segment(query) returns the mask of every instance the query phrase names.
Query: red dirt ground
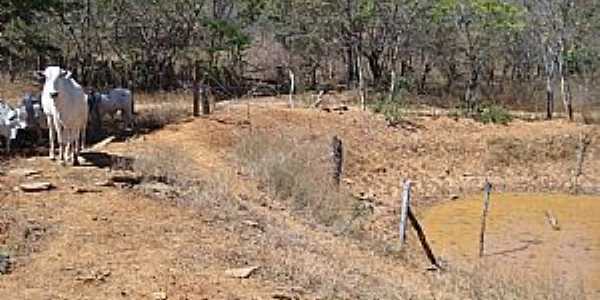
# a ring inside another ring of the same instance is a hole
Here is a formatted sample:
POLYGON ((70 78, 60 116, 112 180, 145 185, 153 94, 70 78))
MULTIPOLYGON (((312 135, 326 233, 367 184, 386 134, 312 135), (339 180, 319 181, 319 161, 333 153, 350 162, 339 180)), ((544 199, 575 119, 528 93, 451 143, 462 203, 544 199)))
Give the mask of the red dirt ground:
MULTIPOLYGON (((16 265, 12 274, 0 276, 0 294, 9 299, 152 299, 154 293, 164 291, 170 299, 263 299, 278 296, 312 298, 332 296, 343 298, 434 298, 435 285, 426 274, 394 257, 379 254, 361 242, 336 235, 297 216, 275 199, 271 199, 257 188, 255 181, 240 174, 231 153, 240 136, 256 130, 301 137, 318 136, 328 141, 334 133, 341 137, 346 147, 345 184, 353 193, 367 192, 374 196, 375 211, 365 229, 377 240, 393 242, 397 237, 396 227, 400 181, 408 177, 414 181, 416 210, 422 212, 432 205, 446 201, 451 194, 464 195, 477 192, 487 176, 500 191, 523 192, 567 192, 570 187, 577 138, 581 132, 593 133, 599 128, 560 121, 530 123, 517 120, 508 126, 484 125, 468 120, 457 121, 444 117, 412 117, 410 122, 396 128, 388 127, 382 118, 353 108, 341 114, 308 109, 290 110, 277 103, 254 102, 249 106, 232 103, 208 118, 200 118, 171 125, 153 133, 108 145, 103 151, 130 157, 164 146, 173 147, 202 177, 218 173, 219 179, 229 187, 236 200, 233 206, 196 209, 155 199, 138 190, 95 186, 94 182, 108 178, 112 172, 89 165, 77 168, 62 167, 43 158, 16 158, 2 165, 0 208, 10 208, 22 222, 12 222, 15 230, 26 231, 30 223, 40 224, 44 231, 36 242, 14 238, 8 240, 21 245, 14 253, 16 265), (39 194, 27 194, 12 190, 19 183, 33 180, 9 174, 8 170, 17 166, 41 170, 40 180, 51 181, 58 189, 39 194), (249 265, 262 266, 255 275, 243 280, 224 276, 225 269, 249 265), (94 193, 76 194, 71 186, 92 189, 94 193), (245 221, 257 222, 263 229, 259 230, 245 221)), ((588 149, 584 175, 580 178, 581 190, 595 192, 600 180, 597 137, 594 141, 588 149)), ((460 299, 460 293, 447 292, 446 298, 460 299)))

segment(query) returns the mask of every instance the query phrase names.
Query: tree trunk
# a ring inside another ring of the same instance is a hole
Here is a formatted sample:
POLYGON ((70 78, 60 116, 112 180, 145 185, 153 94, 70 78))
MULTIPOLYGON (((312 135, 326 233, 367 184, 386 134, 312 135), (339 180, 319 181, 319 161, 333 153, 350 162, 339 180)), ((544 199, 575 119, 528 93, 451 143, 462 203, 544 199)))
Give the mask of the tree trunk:
POLYGON ((348 46, 346 52, 347 57, 346 61, 347 69, 347 85, 349 89, 352 88, 356 76, 355 71, 355 62, 353 48, 352 46, 348 46))
POLYGON ((471 69, 471 76, 467 84, 464 98, 468 113, 474 113, 479 99, 478 100, 479 79, 480 67, 475 60, 475 58, 472 58, 471 69))
MULTIPOLYGON (((359 91, 361 106, 362 110, 366 110, 366 103, 364 85, 363 70, 362 63, 362 59, 360 54, 358 54, 357 59, 358 76, 359 86, 359 91)), ((359 52, 357 51, 357 53, 361 53, 359 52)))
POLYGON ((290 69, 289 70, 290 85, 289 96, 289 107, 293 109, 294 107, 294 102, 293 95, 295 91, 295 76, 294 72, 290 69))
POLYGON ((374 86, 378 86, 382 77, 382 68, 379 60, 380 54, 376 52, 371 52, 367 57, 370 69, 373 76, 373 82, 374 86))
POLYGON ((396 92, 396 73, 394 69, 392 69, 391 74, 390 86, 389 97, 389 102, 391 102, 394 100, 396 92))
POLYGON ((430 73, 431 69, 431 64, 429 61, 425 61, 424 66, 423 72, 421 78, 419 85, 419 91, 422 93, 426 92, 425 91, 428 75, 430 73))
POLYGON ((552 84, 551 76, 552 75, 548 74, 546 80, 546 119, 551 120, 553 115, 554 95, 552 84))
POLYGON ((558 56, 558 69, 560 76, 561 95, 565 111, 570 121, 573 121, 573 115, 572 108, 571 97, 568 80, 567 76, 567 72, 565 69, 565 65, 563 57, 564 49, 564 41, 561 41, 560 49, 561 49, 560 53, 558 56))

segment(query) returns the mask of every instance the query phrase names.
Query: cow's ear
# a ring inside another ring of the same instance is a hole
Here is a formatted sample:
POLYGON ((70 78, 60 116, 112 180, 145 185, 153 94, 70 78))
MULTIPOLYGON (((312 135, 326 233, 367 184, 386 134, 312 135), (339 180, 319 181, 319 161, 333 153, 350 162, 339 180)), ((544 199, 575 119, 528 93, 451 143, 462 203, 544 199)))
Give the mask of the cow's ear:
POLYGON ((42 71, 36 70, 33 74, 36 79, 41 79, 45 78, 45 73, 42 71))
POLYGON ((65 70, 61 70, 60 72, 60 76, 65 78, 67 79, 71 78, 72 74, 70 71, 65 70))

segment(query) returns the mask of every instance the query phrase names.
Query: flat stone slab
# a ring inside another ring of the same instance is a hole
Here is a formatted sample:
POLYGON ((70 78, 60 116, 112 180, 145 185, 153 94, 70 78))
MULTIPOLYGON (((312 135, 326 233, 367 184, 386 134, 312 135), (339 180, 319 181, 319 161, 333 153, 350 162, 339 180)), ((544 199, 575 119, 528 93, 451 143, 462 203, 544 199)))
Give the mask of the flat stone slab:
POLYGON ((13 169, 8 172, 10 175, 17 176, 27 177, 41 174, 41 172, 40 170, 25 168, 20 168, 16 169, 13 169))
POLYGON ((250 267, 240 268, 230 269, 226 270, 225 273, 228 277, 237 278, 247 278, 251 276, 255 271, 259 269, 259 267, 257 266, 252 266, 250 267))
POLYGON ((19 187, 22 191, 27 192, 38 192, 47 191, 52 189, 55 187, 49 182, 34 182, 32 183, 24 183, 19 185, 19 187))

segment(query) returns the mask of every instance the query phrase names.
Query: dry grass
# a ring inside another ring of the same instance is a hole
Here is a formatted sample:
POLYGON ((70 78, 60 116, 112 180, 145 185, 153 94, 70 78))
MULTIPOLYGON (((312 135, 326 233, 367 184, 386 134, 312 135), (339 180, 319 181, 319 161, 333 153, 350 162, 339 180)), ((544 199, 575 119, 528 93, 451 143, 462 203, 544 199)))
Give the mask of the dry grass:
POLYGON ((262 188, 274 198, 286 202, 294 211, 299 212, 323 225, 332 226, 344 231, 350 230, 352 224, 357 218, 366 213, 360 203, 343 190, 338 188, 332 180, 333 167, 329 157, 330 149, 327 141, 316 137, 312 137, 302 140, 293 138, 294 134, 270 134, 266 132, 259 132, 241 137, 234 154, 244 170, 259 181, 262 188))
POLYGON ((186 94, 166 94, 158 93, 156 94, 139 94, 135 96, 136 106, 136 128, 141 131, 148 130, 154 130, 159 129, 169 124, 175 123, 182 120, 187 116, 191 115, 191 98, 186 94))
POLYGON ((17 105, 21 103, 21 98, 27 93, 33 94, 38 93, 41 89, 41 87, 35 85, 33 81, 23 80, 18 80, 14 82, 10 83, 8 76, 0 76, 0 98, 6 101, 12 105, 17 105))
POLYGON ((540 300, 585 299, 585 294, 581 284, 575 286, 571 285, 567 286, 564 281, 553 274, 530 274, 522 276, 523 269, 509 269, 505 266, 495 266, 488 263, 482 263, 468 268, 452 268, 448 272, 436 274, 430 278, 432 285, 437 287, 435 299, 460 299, 488 299, 492 300, 509 299, 540 300))
POLYGON ((153 196, 157 191, 152 188, 148 189, 148 184, 159 183, 164 184, 162 190, 158 191, 161 197, 175 201, 177 205, 193 206, 210 208, 233 204, 230 200, 234 197, 224 176, 220 174, 212 174, 209 176, 200 172, 195 166, 194 162, 183 152, 174 147, 164 146, 160 146, 145 150, 137 155, 132 165, 133 170, 143 176, 144 184, 140 187, 153 196))
POLYGON ((489 166, 504 166, 504 167, 550 161, 555 162, 567 162, 575 159, 575 153, 578 141, 576 136, 566 135, 564 136, 553 136, 541 137, 529 140, 510 137, 502 137, 490 139, 487 144, 488 152, 488 158, 485 163, 489 166))
POLYGON ((588 103, 586 104, 581 106, 581 114, 584 124, 600 124, 600 103, 588 103))
POLYGON ((7 255, 13 258, 19 257, 21 261, 36 249, 47 229, 46 227, 32 220, 28 220, 25 216, 12 206, 0 204, 0 254, 7 255))

